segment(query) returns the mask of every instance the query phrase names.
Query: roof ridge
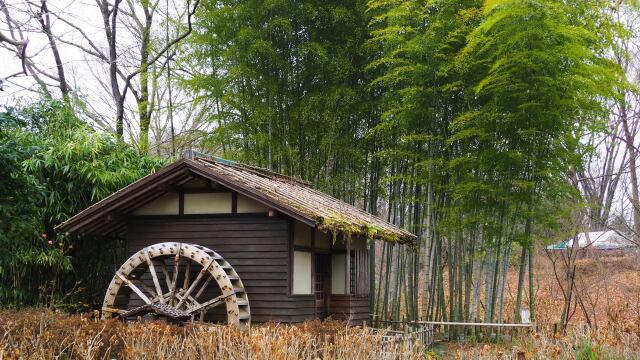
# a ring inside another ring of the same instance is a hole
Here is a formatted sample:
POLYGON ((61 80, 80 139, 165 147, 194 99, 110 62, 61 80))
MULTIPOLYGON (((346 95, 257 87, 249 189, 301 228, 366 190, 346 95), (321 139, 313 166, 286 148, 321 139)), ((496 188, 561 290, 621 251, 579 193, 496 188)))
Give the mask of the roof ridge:
POLYGON ((207 158, 205 157, 195 156, 193 160, 209 163, 237 168, 255 173, 255 174, 273 179, 283 180, 298 183, 311 188, 316 188, 312 183, 299 178, 275 172, 275 171, 256 166, 246 164, 228 160, 216 157, 207 158))

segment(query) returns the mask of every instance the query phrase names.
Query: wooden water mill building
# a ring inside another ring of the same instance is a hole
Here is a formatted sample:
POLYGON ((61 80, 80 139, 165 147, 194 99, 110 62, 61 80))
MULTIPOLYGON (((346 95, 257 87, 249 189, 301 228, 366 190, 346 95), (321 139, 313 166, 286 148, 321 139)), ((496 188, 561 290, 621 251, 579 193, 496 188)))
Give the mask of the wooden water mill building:
POLYGON ((213 319, 225 315, 224 310, 241 322, 296 322, 329 316, 361 321, 369 318, 370 269, 367 243, 369 239, 410 243, 415 241, 414 235, 357 208, 318 191, 309 183, 263 169, 224 160, 194 157, 180 160, 118 191, 74 216, 58 227, 59 231, 75 234, 113 235, 124 238, 129 259, 116 274, 106 293, 103 311, 130 315, 132 309, 147 303, 169 304, 213 319), (217 284, 216 290, 211 290, 206 286, 217 284))

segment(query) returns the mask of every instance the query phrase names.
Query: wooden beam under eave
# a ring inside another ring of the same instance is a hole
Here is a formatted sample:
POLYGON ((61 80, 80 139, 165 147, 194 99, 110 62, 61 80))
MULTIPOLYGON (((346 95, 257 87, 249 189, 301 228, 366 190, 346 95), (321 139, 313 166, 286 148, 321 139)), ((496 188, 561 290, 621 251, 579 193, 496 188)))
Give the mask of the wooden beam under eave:
POLYGON ((117 235, 123 232, 127 229, 127 222, 120 222, 112 224, 108 223, 103 223, 102 225, 88 233, 89 234, 96 234, 109 236, 110 235, 117 235))
POLYGON ((111 212, 106 215, 106 221, 109 222, 117 222, 122 221, 126 219, 126 216, 121 213, 115 212, 111 212))
MULTIPOLYGON (((113 203, 108 203, 96 208, 80 217, 76 219, 71 223, 67 224, 62 230, 71 233, 75 232, 88 233, 84 228, 91 227, 91 223, 93 222, 103 214, 112 212, 115 208, 126 208, 133 205, 134 207, 143 202, 148 197, 152 197, 158 194, 156 187, 149 187, 120 201, 113 201, 113 203)), ((168 183, 183 175, 183 172, 178 172, 169 174, 164 178, 160 180, 163 183, 168 183)), ((121 197, 122 197, 122 194, 117 194, 121 197)))
POLYGON ((270 198, 266 195, 250 188, 239 184, 216 174, 210 169, 205 166, 190 160, 187 160, 189 165, 194 173, 219 183, 225 187, 238 192, 247 197, 276 209, 280 212, 293 218, 311 227, 315 227, 318 223, 313 219, 299 213, 289 206, 280 202, 277 202, 270 198))

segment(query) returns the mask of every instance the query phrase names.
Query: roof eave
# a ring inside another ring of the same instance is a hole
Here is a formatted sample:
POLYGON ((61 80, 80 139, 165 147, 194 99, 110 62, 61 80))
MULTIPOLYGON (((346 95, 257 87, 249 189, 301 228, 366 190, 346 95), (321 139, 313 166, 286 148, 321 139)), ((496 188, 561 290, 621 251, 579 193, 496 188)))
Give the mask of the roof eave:
POLYGON ((90 223, 100 216, 105 216, 111 208, 117 205, 117 200, 124 198, 129 194, 138 190, 148 183, 154 183, 154 180, 166 175, 174 174, 186 169, 196 174, 217 182, 254 200, 265 204, 280 212, 304 223, 312 227, 316 227, 318 223, 316 219, 304 215, 284 205, 273 201, 264 195, 248 187, 235 183, 215 174, 206 167, 188 159, 181 159, 157 172, 149 175, 135 182, 113 194, 101 200, 87 208, 55 227, 55 230, 70 233, 87 233, 83 229, 90 223))
POLYGON ((113 206, 116 201, 135 191, 140 190, 143 186, 157 178, 167 175, 178 174, 186 164, 186 159, 181 159, 165 167, 154 173, 148 175, 121 189, 101 200, 91 205, 87 208, 76 214, 62 223, 53 228, 57 231, 72 232, 82 224, 89 222, 101 213, 105 207, 113 206))
POLYGON ((71 233, 90 233, 109 228, 110 215, 114 215, 114 211, 123 207, 126 212, 140 203, 158 194, 158 185, 179 181, 191 174, 198 175, 210 180, 215 181, 228 188, 266 205, 292 218, 302 222, 311 227, 320 228, 324 226, 326 230, 347 232, 363 235, 369 239, 378 239, 389 242, 396 242, 416 247, 417 237, 413 234, 394 225, 382 226, 372 223, 350 222, 340 222, 329 225, 333 220, 320 217, 315 217, 269 196, 261 191, 241 182, 234 182, 210 167, 193 160, 183 158, 125 187, 75 215, 66 221, 56 226, 56 230, 71 233), (101 216, 108 219, 100 220, 101 216))

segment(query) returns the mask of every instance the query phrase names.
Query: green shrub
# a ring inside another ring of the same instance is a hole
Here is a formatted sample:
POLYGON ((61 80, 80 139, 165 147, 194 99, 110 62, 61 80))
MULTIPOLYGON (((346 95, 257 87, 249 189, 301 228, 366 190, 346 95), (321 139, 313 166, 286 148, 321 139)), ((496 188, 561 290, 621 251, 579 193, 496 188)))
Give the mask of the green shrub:
POLYGON ((85 257, 93 251, 102 254, 98 262, 113 258, 110 253, 119 252, 121 247, 103 241, 84 242, 80 239, 57 234, 54 230, 56 225, 100 199, 163 166, 164 160, 140 155, 135 149, 110 135, 96 132, 75 115, 64 103, 57 101, 45 101, 20 109, 11 109, 0 115, 0 180, 0 249, 0 303, 4 306, 20 306, 38 304, 50 306, 69 302, 68 293, 78 293, 78 287, 87 284, 92 287, 103 283, 93 278, 89 281, 82 281, 85 276, 96 276, 95 268, 111 272, 112 265, 88 264, 85 257), (76 257, 79 251, 84 254, 83 258, 76 257))

